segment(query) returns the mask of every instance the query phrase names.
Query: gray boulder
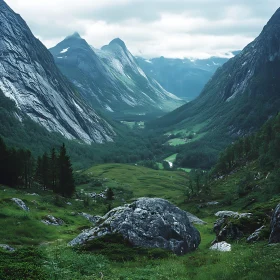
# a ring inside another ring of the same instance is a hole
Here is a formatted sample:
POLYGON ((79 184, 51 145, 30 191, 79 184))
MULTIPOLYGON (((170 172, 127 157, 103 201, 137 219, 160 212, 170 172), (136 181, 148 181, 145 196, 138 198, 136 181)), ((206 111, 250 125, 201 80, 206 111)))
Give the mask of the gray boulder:
POLYGON ((222 218, 230 217, 239 219, 240 218, 250 218, 252 215, 252 213, 241 213, 230 211, 220 211, 216 213, 215 216, 222 218))
POLYGON ((71 246, 84 244, 93 239, 110 234, 120 234, 134 246, 149 248, 161 248, 170 250, 178 255, 182 255, 188 252, 195 250, 200 244, 200 233, 192 225, 189 220, 187 213, 170 203, 166 200, 157 198, 141 198, 131 204, 115 208, 102 217, 96 227, 84 231, 69 243, 71 246))
POLYGON ((63 220, 55 217, 51 215, 47 215, 44 219, 40 220, 45 224, 47 225, 58 226, 62 226, 64 222, 63 220))
POLYGON ((231 251, 231 245, 228 243, 224 241, 221 242, 217 243, 216 243, 209 248, 211 250, 213 250, 223 252, 227 252, 231 251))
POLYGON ((269 239, 269 243, 280 243, 280 204, 278 204, 273 214, 271 222, 271 231, 269 239))
POLYGON ((16 203, 19 207, 25 211, 29 211, 29 209, 24 202, 20 199, 16 198, 12 198, 11 200, 16 203))
POLYGON ((0 244, 0 248, 6 251, 13 252, 16 250, 12 247, 8 245, 4 244, 0 244))

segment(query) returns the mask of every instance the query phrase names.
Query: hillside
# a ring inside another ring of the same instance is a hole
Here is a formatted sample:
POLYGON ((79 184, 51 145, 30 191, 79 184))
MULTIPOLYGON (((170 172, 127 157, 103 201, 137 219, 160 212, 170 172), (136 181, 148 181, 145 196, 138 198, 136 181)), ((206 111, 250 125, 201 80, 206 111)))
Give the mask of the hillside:
MULTIPOLYGON (((236 138, 249 134, 255 131, 270 118, 278 113, 280 102, 279 94, 280 90, 280 84, 278 79, 280 68, 280 56, 279 52, 280 38, 279 28, 280 22, 280 12, 279 8, 269 21, 259 36, 240 53, 219 68, 213 77, 208 83, 199 97, 193 101, 185 105, 157 120, 147 125, 151 128, 163 128, 166 132, 175 133, 178 131, 184 135, 180 137, 186 138, 191 133, 196 133, 199 141, 192 142, 181 149, 185 151, 181 154, 181 160, 187 159, 186 155, 189 153, 200 153, 202 158, 210 163, 208 167, 215 162, 215 154, 236 138), (204 148, 198 152, 198 146, 204 148)), ((185 162, 183 165, 190 167, 190 162, 185 162)))

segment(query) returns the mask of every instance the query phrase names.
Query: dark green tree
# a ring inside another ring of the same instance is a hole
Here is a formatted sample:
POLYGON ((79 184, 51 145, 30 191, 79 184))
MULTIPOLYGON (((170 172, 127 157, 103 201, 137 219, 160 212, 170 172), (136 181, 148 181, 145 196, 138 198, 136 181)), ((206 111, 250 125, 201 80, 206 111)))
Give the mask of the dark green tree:
POLYGON ((66 151, 65 144, 63 144, 60 149, 60 153, 58 159, 58 183, 57 187, 55 191, 65 197, 70 197, 74 194, 75 190, 75 188, 73 176, 73 171, 70 159, 66 151))

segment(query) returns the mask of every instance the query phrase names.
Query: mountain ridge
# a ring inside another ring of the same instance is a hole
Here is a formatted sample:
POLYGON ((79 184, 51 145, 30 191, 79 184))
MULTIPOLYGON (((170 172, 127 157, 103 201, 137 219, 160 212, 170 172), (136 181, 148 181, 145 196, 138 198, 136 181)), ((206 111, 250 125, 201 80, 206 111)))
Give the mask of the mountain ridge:
POLYGON ((0 77, 0 87, 6 97, 8 97, 14 101, 19 109, 33 120, 51 131, 59 132, 69 139, 78 139, 87 143, 96 142, 112 141, 115 133, 112 127, 105 121, 98 116, 90 107, 85 104, 66 79, 60 72, 55 65, 53 57, 41 42, 33 36, 31 31, 23 19, 10 8, 4 1, 0 1, 1 6, 0 13, 1 22, 0 27, 1 32, 0 37, 0 77))
POLYGON ((109 44, 104 46, 99 50, 92 47, 83 39, 84 44, 86 45, 85 49, 77 48, 77 38, 71 37, 67 37, 50 50, 53 55, 58 66, 64 74, 79 90, 82 94, 84 99, 90 103, 95 108, 100 109, 108 113, 145 114, 157 111, 160 113, 169 111, 185 103, 177 97, 164 90, 156 81, 148 77, 139 66, 136 60, 127 48, 124 42, 118 38, 112 40, 109 44))

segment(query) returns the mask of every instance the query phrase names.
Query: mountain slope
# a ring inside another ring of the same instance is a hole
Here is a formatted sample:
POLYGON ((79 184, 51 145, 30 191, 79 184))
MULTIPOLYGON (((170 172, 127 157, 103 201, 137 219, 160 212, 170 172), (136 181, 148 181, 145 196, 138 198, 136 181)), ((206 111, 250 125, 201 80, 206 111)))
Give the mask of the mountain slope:
POLYGON ((99 50, 90 47, 85 40, 80 37, 78 33, 68 37, 53 48, 50 49, 58 66, 64 74, 79 90, 82 93, 85 100, 89 101, 94 108, 102 109, 108 112, 123 112, 133 114, 156 112, 163 112, 171 111, 184 103, 177 97, 164 90, 156 81, 146 76, 142 70, 138 65, 136 60, 128 50, 123 41, 119 39, 115 39, 108 45, 99 50))
POLYGON ((167 90, 173 93, 183 99, 190 101, 199 95, 205 85, 210 79, 218 68, 228 61, 228 58, 212 57, 208 59, 200 59, 196 60, 184 59, 173 59, 161 57, 148 60, 137 56, 137 62, 146 74, 152 77, 156 80, 167 90))
MULTIPOLYGON (((204 146, 212 147, 215 145, 217 152, 221 147, 230 142, 235 138, 252 133, 257 129, 268 119, 279 111, 280 103, 280 9, 278 9, 259 36, 239 54, 220 67, 213 77, 205 87, 201 95, 195 100, 185 105, 160 119, 149 124, 150 127, 161 127, 168 130, 188 128, 190 130, 199 127, 197 132, 204 136, 198 141, 204 141, 204 146)), ((189 149, 193 149, 193 142, 185 154, 189 153, 189 149)))
POLYGON ((93 142, 98 142, 111 141, 115 133, 110 125, 96 114, 92 109, 84 104, 79 97, 78 93, 74 91, 70 84, 63 76, 57 68, 55 64, 52 56, 39 40, 35 38, 22 18, 17 14, 13 12, 3 0, 0 0, 0 88, 6 97, 12 99, 23 114, 28 116, 34 121, 51 131, 59 132, 69 139, 79 139, 88 143, 93 142))

